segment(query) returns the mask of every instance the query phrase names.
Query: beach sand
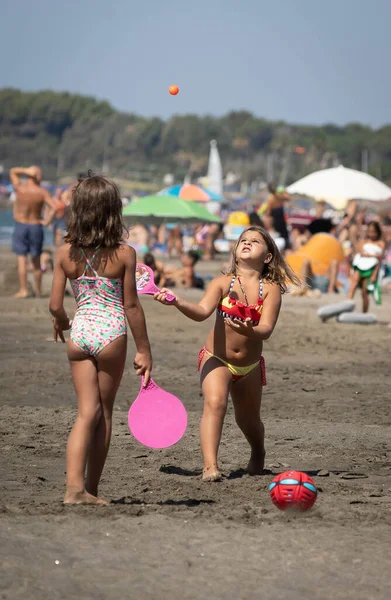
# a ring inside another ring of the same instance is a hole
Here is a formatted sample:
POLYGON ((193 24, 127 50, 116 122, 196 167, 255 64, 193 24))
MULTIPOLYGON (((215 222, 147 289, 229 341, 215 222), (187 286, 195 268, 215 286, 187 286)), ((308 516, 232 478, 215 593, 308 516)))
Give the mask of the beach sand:
MULTIPOLYGON (((390 329, 385 323, 391 312, 391 296, 386 296, 382 307, 371 308, 382 322, 371 326, 337 324, 335 320, 322 324, 316 316, 318 306, 340 300, 332 296, 318 300, 285 296, 277 329, 264 348, 268 380, 263 399, 268 475, 250 478, 243 470, 248 460, 248 446, 235 425, 231 404, 225 421, 220 457, 224 480, 214 484, 202 484, 198 429, 202 405, 196 368, 197 354, 213 321, 195 323, 146 297, 142 297, 154 356, 153 376, 157 383, 182 399, 189 413, 189 427, 183 439, 175 447, 161 451, 148 450, 133 439, 127 427, 127 410, 139 391, 139 381, 133 371, 134 344, 130 339, 127 366, 115 406, 112 444, 101 484, 101 494, 112 501, 108 507, 64 507, 65 444, 75 416, 76 405, 64 344, 53 344, 47 298, 22 300, 12 300, 12 274, 2 278, 1 314, 0 409, 0 596, 2 600, 82 599, 236 599, 390 599, 391 480, 390 329), (271 502, 267 488, 274 475, 289 468, 309 472, 320 491, 314 508, 301 515, 280 512, 271 502)), ((7 270, 14 259, 5 251, 0 253, 0 272, 7 270)), ((199 268, 211 273, 219 272, 216 265, 202 264, 199 268)), ((200 291, 189 291, 182 294, 193 301, 200 297, 200 291)), ((72 315, 74 300, 66 297, 66 307, 72 315)), ((46 275, 44 285, 49 292, 50 276, 46 275)))

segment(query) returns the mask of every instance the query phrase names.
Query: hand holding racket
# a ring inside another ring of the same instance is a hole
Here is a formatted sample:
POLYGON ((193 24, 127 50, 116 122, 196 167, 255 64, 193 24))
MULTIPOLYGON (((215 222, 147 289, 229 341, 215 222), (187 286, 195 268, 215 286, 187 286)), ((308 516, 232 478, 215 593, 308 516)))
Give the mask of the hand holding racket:
MULTIPOLYGON (((136 281, 137 293, 142 294, 142 293, 152 295, 154 295, 162 291, 155 285, 154 280, 154 275, 152 269, 146 265, 141 263, 137 263, 136 268, 136 281)), ((176 296, 167 290, 165 297, 167 304, 173 304, 176 300, 176 296)))
POLYGON ((170 305, 174 304, 178 300, 176 296, 173 295, 172 291, 167 288, 162 288, 154 294, 154 299, 161 303, 166 305, 170 305), (174 298, 174 300, 171 300, 172 295, 174 298))
POLYGON ((142 387, 147 387, 148 383, 150 379, 150 375, 152 368, 152 357, 150 352, 137 352, 133 362, 133 366, 138 376, 142 375, 142 387))

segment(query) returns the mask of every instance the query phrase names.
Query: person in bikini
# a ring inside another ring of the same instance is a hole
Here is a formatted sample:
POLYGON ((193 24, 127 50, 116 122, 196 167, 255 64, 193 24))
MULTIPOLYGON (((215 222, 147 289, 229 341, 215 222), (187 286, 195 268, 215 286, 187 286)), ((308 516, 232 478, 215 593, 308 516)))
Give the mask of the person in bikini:
POLYGON ((103 177, 90 175, 78 182, 73 191, 65 242, 57 251, 49 309, 53 317, 54 339, 65 342, 63 331, 71 329, 67 348, 73 381, 78 400, 78 414, 67 444, 67 477, 64 503, 69 504, 89 503, 94 504, 108 504, 98 494, 98 486, 110 444, 113 405, 123 374, 127 350, 127 335, 126 318, 130 327, 137 350, 133 365, 138 376, 144 374, 144 385, 147 385, 152 367, 152 359, 143 310, 138 299, 135 280, 136 256, 134 249, 122 243, 124 227, 122 219, 122 203, 118 189, 112 182, 103 177), (75 296, 77 308, 72 322, 64 310, 64 293, 68 278, 75 296))
POLYGON ((12 250, 18 257, 19 290, 13 297, 18 298, 25 298, 29 296, 27 284, 27 256, 30 255, 33 270, 36 296, 41 296, 42 274, 40 258, 42 252, 44 237, 44 226, 48 225, 54 216, 56 208, 55 202, 47 190, 41 187, 42 173, 40 167, 32 166, 28 168, 17 167, 10 169, 10 177, 16 196, 14 207, 14 219, 15 223, 12 241, 12 250), (47 218, 43 220, 42 215, 45 204, 48 208, 47 218), (20 177, 25 177, 26 181, 22 182, 20 177))
POLYGON ((160 286, 164 288, 164 285, 186 288, 193 288, 204 289, 204 282, 201 277, 197 276, 194 268, 200 258, 199 253, 195 250, 189 250, 181 256, 182 267, 178 269, 170 270, 167 266, 166 271, 166 284, 160 282, 160 286))
MULTIPOLYGON (((236 242, 232 252, 232 261, 228 273, 218 276, 212 281, 198 304, 192 304, 177 296, 173 306, 190 319, 203 322, 216 310, 216 321, 198 358, 198 367, 204 399, 204 408, 200 427, 201 447, 204 464, 202 479, 208 482, 221 480, 222 476, 218 466, 218 452, 229 393, 233 400, 236 422, 250 444, 251 454, 247 469, 251 475, 263 474, 265 456, 264 441, 264 427, 260 415, 262 388, 266 383, 265 363, 262 355, 263 341, 269 339, 277 322, 281 304, 281 296, 286 290, 287 281, 299 285, 299 281, 282 257, 272 237, 261 227, 253 226, 244 231, 236 242)), ((154 296, 157 301, 167 305, 165 297, 171 291, 164 288, 154 296)))

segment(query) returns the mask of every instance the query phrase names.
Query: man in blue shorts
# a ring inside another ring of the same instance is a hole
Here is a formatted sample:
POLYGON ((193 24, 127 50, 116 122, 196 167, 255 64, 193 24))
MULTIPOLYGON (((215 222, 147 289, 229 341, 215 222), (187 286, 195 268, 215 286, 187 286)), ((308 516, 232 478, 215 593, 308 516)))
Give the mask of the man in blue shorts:
POLYGON ((40 257, 42 250, 44 236, 43 227, 50 223, 55 213, 56 207, 55 203, 48 191, 40 187, 42 176, 41 169, 35 165, 28 168, 15 167, 10 170, 10 177, 16 196, 14 204, 14 216, 15 226, 12 241, 12 249, 18 258, 19 291, 13 297, 20 298, 28 297, 27 278, 27 256, 31 255, 33 270, 36 296, 41 296, 42 273, 40 265, 40 257), (42 220, 42 212, 46 203, 51 209, 46 220, 42 220), (25 177, 26 181, 22 182, 20 177, 25 177))

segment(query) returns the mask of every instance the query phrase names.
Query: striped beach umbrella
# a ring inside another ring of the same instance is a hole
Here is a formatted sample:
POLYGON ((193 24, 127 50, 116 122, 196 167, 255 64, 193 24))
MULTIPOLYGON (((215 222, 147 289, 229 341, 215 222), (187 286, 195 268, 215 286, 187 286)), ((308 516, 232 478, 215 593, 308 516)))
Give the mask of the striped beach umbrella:
POLYGON ((219 201, 223 201, 223 197, 201 186, 193 184, 189 184, 185 183, 166 188, 157 193, 159 194, 157 195, 168 196, 166 195, 178 197, 184 200, 191 201, 202 202, 219 201))

